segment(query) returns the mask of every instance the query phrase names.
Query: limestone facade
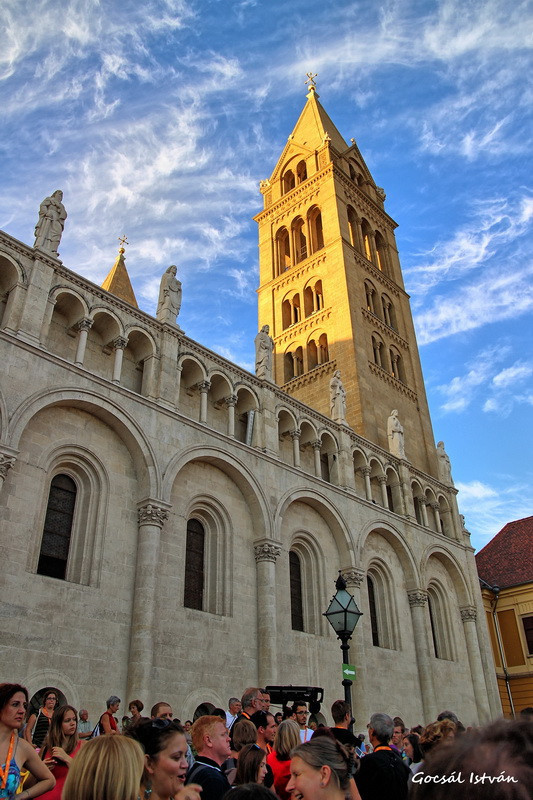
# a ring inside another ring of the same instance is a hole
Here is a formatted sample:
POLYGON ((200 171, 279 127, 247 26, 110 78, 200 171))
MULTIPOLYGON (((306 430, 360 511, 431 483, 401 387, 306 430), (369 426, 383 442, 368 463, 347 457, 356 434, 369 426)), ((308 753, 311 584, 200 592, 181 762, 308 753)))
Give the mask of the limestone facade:
MULTIPOLYGON (((228 698, 247 686, 287 683, 324 686, 326 717, 332 701, 342 696, 341 650, 324 616, 340 569, 363 614, 352 640, 350 656, 358 671, 353 690, 354 713, 361 728, 376 709, 400 715, 410 724, 430 721, 444 706, 456 709, 467 725, 501 712, 472 548, 458 512, 454 485, 439 480, 421 375, 413 368, 415 387, 377 400, 377 390, 343 368, 350 426, 321 414, 333 371, 352 357, 356 345, 350 322, 341 339, 329 328, 333 359, 324 351, 314 375, 323 376, 325 392, 309 393, 309 404, 268 380, 259 379, 187 337, 180 327, 162 322, 64 267, 60 260, 0 232, 0 546, 3 567, 1 676, 26 683, 32 693, 53 684, 77 707, 88 707, 93 718, 111 693, 150 704, 164 697, 184 720, 205 699, 225 707, 228 698), (75 498, 64 578, 42 573, 43 530, 55 522, 50 506, 51 483, 59 476, 74 487, 75 498), (204 531, 200 609, 183 605, 189 520, 195 520, 204 531), (386 444, 387 416, 397 407, 406 431, 406 460, 390 454, 386 444), (407 408, 409 390, 416 392, 421 412, 407 408), (300 619, 296 624, 291 589, 299 593, 300 619), (300 583, 294 588, 293 563, 298 565, 300 583)), ((269 291, 260 291, 260 324, 271 324, 278 382, 283 333, 267 311, 269 291)), ((265 278, 263 257, 260 282, 281 297, 281 283, 299 274, 265 278)), ((321 305, 317 283, 306 301, 316 304, 314 322, 334 313, 321 305)), ((416 348, 408 306, 402 304, 409 348, 416 348)), ((399 264, 386 286, 403 297, 399 264)), ((349 292, 338 304, 351 303, 349 292)))
POLYGON ((24 681, 33 692, 48 684, 57 686, 74 705, 98 710, 109 693, 150 702, 164 696, 186 717, 205 698, 221 704, 246 685, 288 682, 324 686, 327 704, 340 695, 340 648, 323 616, 341 568, 364 615, 354 634, 351 655, 358 672, 353 694, 358 721, 379 706, 414 721, 431 719, 442 706, 454 706, 468 723, 499 712, 493 675, 482 671, 489 654, 472 549, 458 517, 454 490, 294 399, 271 383, 260 380, 186 337, 177 327, 163 324, 70 271, 59 262, 2 233, 0 239, 1 316, 0 321, 0 454, 3 647, 0 666, 4 679, 24 681), (37 574, 50 482, 58 474, 70 475, 78 490, 65 580, 37 574), (207 534, 203 611, 183 607, 186 525, 191 516, 202 521, 207 534), (304 631, 291 630, 289 553, 292 549, 301 558, 304 631), (373 645, 366 575, 373 577, 381 646, 373 645), (427 600, 433 596, 442 656, 435 658, 427 600), (423 524, 416 522, 412 486, 426 504, 423 524), (440 506, 443 532, 437 526, 434 505, 440 506))

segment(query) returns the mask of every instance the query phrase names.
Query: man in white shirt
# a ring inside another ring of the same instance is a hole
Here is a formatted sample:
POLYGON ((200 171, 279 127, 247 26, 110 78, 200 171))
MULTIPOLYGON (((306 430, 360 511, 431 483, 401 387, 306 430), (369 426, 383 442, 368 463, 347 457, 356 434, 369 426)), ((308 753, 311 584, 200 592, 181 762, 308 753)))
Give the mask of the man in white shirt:
POLYGON ((308 712, 306 703, 301 701, 296 701, 293 706, 293 713, 300 728, 300 737, 302 744, 310 740, 313 734, 313 730, 307 727, 307 722, 308 712))
POLYGON ((242 709, 241 701, 237 698, 231 697, 228 702, 228 711, 226 711, 226 726, 229 731, 240 713, 242 709))

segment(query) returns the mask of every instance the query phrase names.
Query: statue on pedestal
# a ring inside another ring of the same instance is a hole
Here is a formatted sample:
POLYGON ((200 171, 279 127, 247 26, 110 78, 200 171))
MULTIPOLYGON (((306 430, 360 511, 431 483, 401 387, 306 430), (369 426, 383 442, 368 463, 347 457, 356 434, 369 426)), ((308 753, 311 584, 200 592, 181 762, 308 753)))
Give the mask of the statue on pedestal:
POLYGON ((256 336, 254 341, 256 354, 255 371, 258 378, 264 380, 272 381, 272 358, 274 343, 269 334, 269 325, 264 325, 256 336))
POLYGON ((340 370, 336 370, 333 375, 330 381, 330 416, 335 422, 342 423, 346 423, 346 393, 340 375, 340 370))
POLYGON ((404 437, 404 430, 398 418, 398 411, 394 409, 388 419, 387 427, 387 431, 390 453, 400 458, 405 460, 404 437))
POLYGON ((56 190, 50 197, 46 197, 41 203, 39 211, 39 218, 34 230, 35 238, 34 247, 58 257, 57 251, 61 238, 67 214, 64 205, 62 204, 63 194, 61 190, 56 190))
POLYGON ((177 268, 175 265, 171 265, 165 272, 161 279, 156 318, 163 323, 176 324, 176 320, 181 307, 182 297, 182 283, 176 278, 177 268))
POLYGON ((443 441, 439 441, 436 449, 438 461, 438 475, 440 480, 444 483, 453 486, 453 480, 451 474, 451 463, 448 454, 446 453, 443 441))

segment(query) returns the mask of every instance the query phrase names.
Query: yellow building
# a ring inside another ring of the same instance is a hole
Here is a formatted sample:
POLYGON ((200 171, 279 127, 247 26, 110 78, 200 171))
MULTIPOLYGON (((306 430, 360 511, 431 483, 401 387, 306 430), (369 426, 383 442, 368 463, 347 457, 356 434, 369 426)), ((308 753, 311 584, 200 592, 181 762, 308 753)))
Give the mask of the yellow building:
POLYGON ((492 646, 498 683, 503 710, 506 716, 513 716, 526 707, 533 707, 533 515, 507 524, 475 557, 481 581, 483 599, 492 646))

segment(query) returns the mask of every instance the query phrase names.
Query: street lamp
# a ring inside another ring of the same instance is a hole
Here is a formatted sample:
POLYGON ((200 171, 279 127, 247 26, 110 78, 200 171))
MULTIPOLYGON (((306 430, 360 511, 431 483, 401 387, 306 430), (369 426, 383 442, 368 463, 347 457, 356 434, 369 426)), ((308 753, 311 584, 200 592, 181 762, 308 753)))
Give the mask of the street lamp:
MULTIPOLYGON (((335 584, 337 591, 324 615, 328 620, 341 642, 341 648, 343 660, 343 664, 349 664, 349 641, 362 613, 358 608, 352 595, 347 591, 345 579, 340 572, 335 584)), ((351 690, 352 682, 348 677, 344 677, 342 684, 344 686, 345 700, 351 708, 351 690)), ((352 733, 353 722, 349 728, 352 733)))

